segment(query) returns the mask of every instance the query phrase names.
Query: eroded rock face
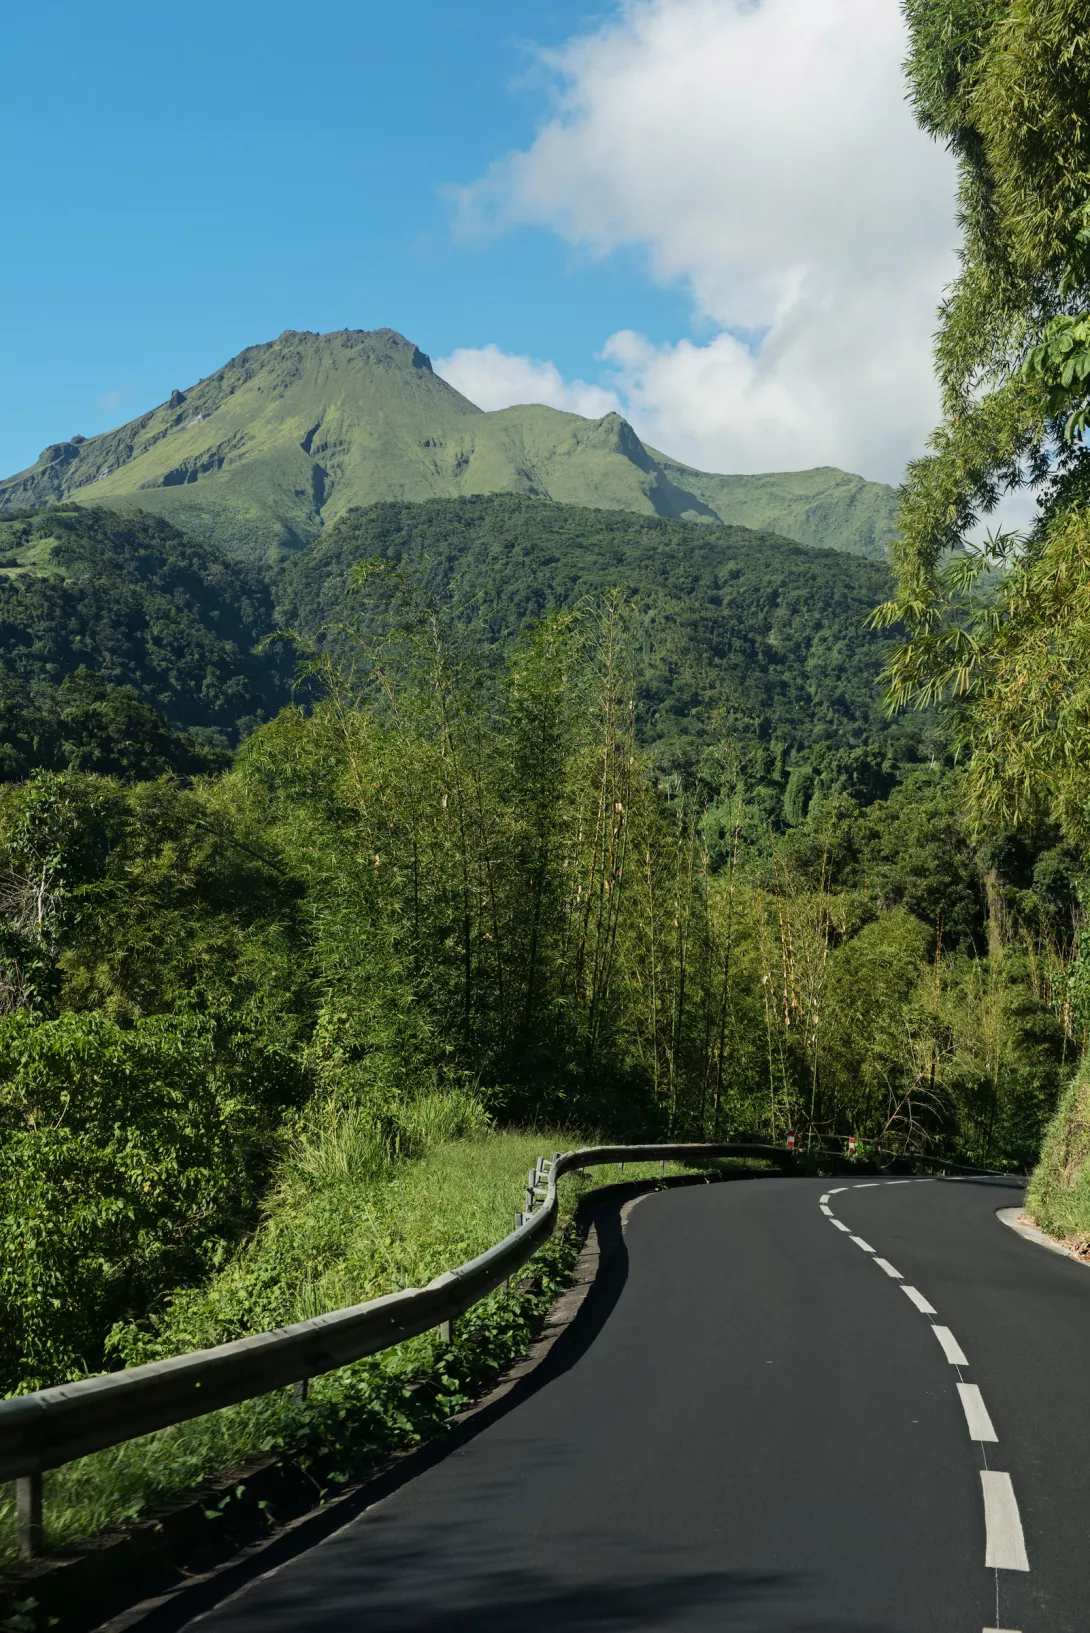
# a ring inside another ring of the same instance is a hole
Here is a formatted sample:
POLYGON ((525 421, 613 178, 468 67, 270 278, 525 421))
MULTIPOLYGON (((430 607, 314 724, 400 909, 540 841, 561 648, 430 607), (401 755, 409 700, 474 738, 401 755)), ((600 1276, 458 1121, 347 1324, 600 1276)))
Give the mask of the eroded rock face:
POLYGON ((182 405, 186 399, 185 393, 176 388, 172 392, 168 404, 168 408, 174 409, 182 405))
POLYGON ((39 456, 39 464, 52 464, 60 462, 68 462, 77 456, 79 446, 74 442, 70 441, 47 446, 39 456))

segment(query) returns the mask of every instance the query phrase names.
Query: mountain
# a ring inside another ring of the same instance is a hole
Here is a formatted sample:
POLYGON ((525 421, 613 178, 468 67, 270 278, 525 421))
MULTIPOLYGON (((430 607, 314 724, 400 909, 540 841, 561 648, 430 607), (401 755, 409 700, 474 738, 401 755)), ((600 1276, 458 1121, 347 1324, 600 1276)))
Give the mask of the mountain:
POLYGON ((536 404, 485 413, 436 375, 426 355, 398 333, 382 329, 318 334, 287 331, 275 341, 247 348, 215 373, 117 430, 49 445, 32 468, 0 482, 0 515, 65 500, 152 512, 237 557, 274 561, 304 547, 348 510, 371 503, 512 492, 592 508, 754 527, 779 533, 808 546, 826 546, 879 560, 895 530, 895 490, 831 468, 763 476, 728 476, 699 472, 645 446, 625 420, 614 413, 596 421, 536 404))
MULTIPOLYGON (((877 678, 894 639, 867 627, 868 613, 889 591, 888 573, 884 565, 745 528, 642 516, 560 504, 514 494, 424 502, 387 502, 348 512, 274 574, 278 619, 341 658, 351 656, 345 597, 357 565, 380 558, 403 568, 391 590, 404 580, 452 613, 486 651, 502 654, 512 636, 552 611, 619 587, 632 593, 640 607, 643 647, 638 699, 639 733, 665 767, 673 767, 726 732, 741 746, 780 744, 780 755, 825 744, 843 751, 873 748, 919 731, 919 718, 889 726, 877 678)), ((357 598, 355 614, 376 633, 386 625, 381 574, 373 606, 357 598)))

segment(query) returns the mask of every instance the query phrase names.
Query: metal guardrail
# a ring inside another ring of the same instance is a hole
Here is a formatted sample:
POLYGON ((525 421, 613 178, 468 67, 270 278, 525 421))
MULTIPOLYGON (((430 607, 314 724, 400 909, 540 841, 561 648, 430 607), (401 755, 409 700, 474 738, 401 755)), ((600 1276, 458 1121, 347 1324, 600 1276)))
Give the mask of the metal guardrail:
POLYGON ((557 1220, 557 1181, 565 1173, 591 1166, 667 1160, 697 1164, 731 1156, 760 1157, 791 1167, 795 1157, 783 1149, 754 1142, 593 1147, 559 1154, 530 1171, 524 1212, 517 1215, 515 1231, 485 1252, 418 1289, 412 1288, 318 1317, 216 1347, 69 1383, 0 1401, 0 1482, 15 1481, 20 1552, 27 1559, 40 1552, 42 1540, 42 1472, 120 1443, 288 1386, 304 1395, 307 1381, 437 1327, 449 1339, 451 1322, 510 1278, 552 1234, 557 1220))
MULTIPOLYGON (((42 1473, 109 1447, 288 1386, 302 1396, 310 1379, 381 1351, 435 1327, 449 1340, 451 1322, 510 1278, 552 1234, 557 1220, 557 1182, 564 1173, 598 1165, 673 1161, 695 1165, 727 1157, 759 1157, 791 1169, 805 1153, 757 1142, 586 1147, 540 1160, 528 1177, 524 1211, 516 1215, 515 1231, 479 1256, 436 1278, 423 1289, 410 1289, 234 1342, 0 1401, 0 1482, 15 1481, 20 1553, 29 1560, 42 1549, 42 1473)), ((916 1160, 944 1170, 958 1166, 923 1154, 916 1160)))

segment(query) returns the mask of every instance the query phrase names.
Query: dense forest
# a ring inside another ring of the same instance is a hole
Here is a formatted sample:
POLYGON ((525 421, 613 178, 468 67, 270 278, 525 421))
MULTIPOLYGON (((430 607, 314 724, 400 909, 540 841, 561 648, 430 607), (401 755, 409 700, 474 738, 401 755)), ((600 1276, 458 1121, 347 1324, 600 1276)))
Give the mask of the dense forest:
MULTIPOLYGON (((276 581, 281 622, 316 640, 342 660, 348 656, 345 597, 361 567, 382 562, 400 571, 386 575, 390 599, 405 582, 442 602, 484 651, 502 654, 512 639, 548 614, 621 588, 639 609, 641 650, 636 687, 636 732, 664 768, 681 768, 710 740, 726 732, 741 745, 774 744, 781 757, 822 742, 846 750, 892 737, 876 679, 893 645, 889 636, 866 628, 867 616, 890 582, 884 567, 836 551, 811 549, 772 534, 733 527, 656 519, 500 495, 420 504, 381 504, 349 512, 281 570, 276 581)), ((900 721, 895 734, 906 740, 919 721, 900 721)))
POLYGON ((330 651, 302 641, 299 670, 309 696, 248 734, 229 771, 199 775, 40 770, 2 791, 4 1137, 0 1150, 5 1209, 0 1356, 7 1388, 27 1388, 114 1362, 173 1288, 208 1277, 257 1225, 288 1139, 333 1140, 362 1125, 388 1154, 411 1148, 422 1106, 453 1106, 507 1126, 543 1123, 631 1135, 856 1138, 888 1154, 934 1147, 975 1162, 1029 1162, 1082 1033, 1066 972, 1077 922, 1072 853, 1060 842, 976 841, 963 818, 962 775, 939 757, 896 764, 877 741, 849 750, 821 743, 750 778, 746 756, 764 744, 706 726, 683 771, 660 764, 658 740, 641 741, 639 693, 649 667, 646 617, 626 590, 592 594, 545 616, 494 650, 463 611, 370 557, 350 577, 344 617, 330 651), (874 775, 844 780, 854 754, 874 775))
POLYGON ((270 586, 256 573, 152 516, 59 506, 0 520, 0 656, 6 681, 26 686, 48 714, 57 688, 79 668, 96 673, 108 687, 128 687, 176 729, 190 730, 215 744, 227 747, 289 697, 290 670, 271 652, 254 650, 275 623, 270 586))

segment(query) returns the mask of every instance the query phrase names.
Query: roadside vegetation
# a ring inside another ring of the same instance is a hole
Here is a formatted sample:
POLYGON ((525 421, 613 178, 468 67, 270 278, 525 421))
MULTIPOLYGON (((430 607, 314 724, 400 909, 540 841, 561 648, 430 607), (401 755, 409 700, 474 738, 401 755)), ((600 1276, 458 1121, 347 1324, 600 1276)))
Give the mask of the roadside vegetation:
MULTIPOLYGON (((343 1111, 326 1103, 285 1140, 256 1229, 204 1282, 168 1295, 147 1320, 120 1325, 110 1335, 111 1360, 134 1364, 223 1342, 427 1282, 481 1252, 512 1230, 526 1175, 538 1157, 595 1141, 572 1129, 504 1132, 493 1128, 478 1097, 453 1093, 421 1100, 403 1122, 397 1156, 355 1108, 343 1111)), ((303 1471, 315 1502, 331 1497, 388 1455, 431 1437, 525 1349, 574 1266, 581 1242, 572 1231, 576 1203, 586 1192, 620 1177, 616 1169, 564 1177, 559 1186, 559 1230, 509 1288, 499 1289, 457 1321, 449 1345, 433 1331, 373 1357, 312 1380, 304 1401, 287 1389, 110 1449, 46 1474, 47 1547, 57 1549, 143 1516, 156 1505, 230 1469, 243 1470, 223 1500, 237 1502, 246 1495, 247 1470, 274 1456, 303 1471)), ((0 1570, 17 1559, 14 1501, 9 1488, 0 1495, 0 1570)), ((628 1165, 624 1181, 659 1175, 659 1164, 628 1165)), ((687 1172, 668 1162, 667 1178, 687 1172)), ((265 1517, 276 1524, 275 1504, 265 1517)))
MULTIPOLYGON (((1072 859, 1076 894, 1085 897, 1084 851, 1090 802, 1087 684, 1090 505, 1090 212, 1086 181, 1090 139, 1090 44, 1085 9, 1074 0, 1020 0, 1016 5, 908 0, 910 90, 921 126, 949 147, 958 160, 964 240, 960 273, 944 303, 935 356, 944 412, 927 456, 910 467, 900 509, 901 538, 891 550, 897 587, 878 620, 907 630, 889 666, 892 696, 900 703, 943 705, 966 765, 965 808, 976 832, 1013 833, 1030 846, 1051 833, 1072 859), (966 534, 993 513, 1002 494, 1020 490, 1033 493, 1037 514, 1025 533, 995 531, 983 546, 965 548, 966 534)), ((1086 1089, 1081 1080, 1069 1089, 1048 1134, 1028 1205, 1047 1229, 1090 1237, 1090 1126, 1082 1114, 1086 1089)), ((1086 967, 1077 947, 1066 980, 1080 1054, 1084 1044, 1086 967)))
MULTIPOLYGON (((509 1233, 527 1170, 539 1156, 571 1142, 552 1131, 504 1134, 488 1130, 476 1101, 457 1100, 418 1108, 417 1154, 395 1160, 357 1115, 330 1115, 286 1141, 256 1233, 201 1284, 167 1297, 147 1324, 120 1326, 111 1337, 113 1364, 182 1352, 426 1282, 509 1233)), ((222 1472, 277 1454, 305 1469, 317 1501, 373 1466, 377 1458, 431 1436, 503 1366, 522 1351, 573 1264, 576 1245, 562 1229, 510 1292, 500 1289, 458 1321, 449 1347, 434 1332, 314 1380, 303 1402, 287 1389, 94 1455, 45 1476, 47 1546, 55 1548, 143 1515, 154 1504, 222 1472)), ((0 1500, 0 1567, 16 1558, 14 1500, 8 1487, 0 1500)), ((583 1184, 574 1178, 561 1183, 561 1221, 566 1228, 583 1184)))

